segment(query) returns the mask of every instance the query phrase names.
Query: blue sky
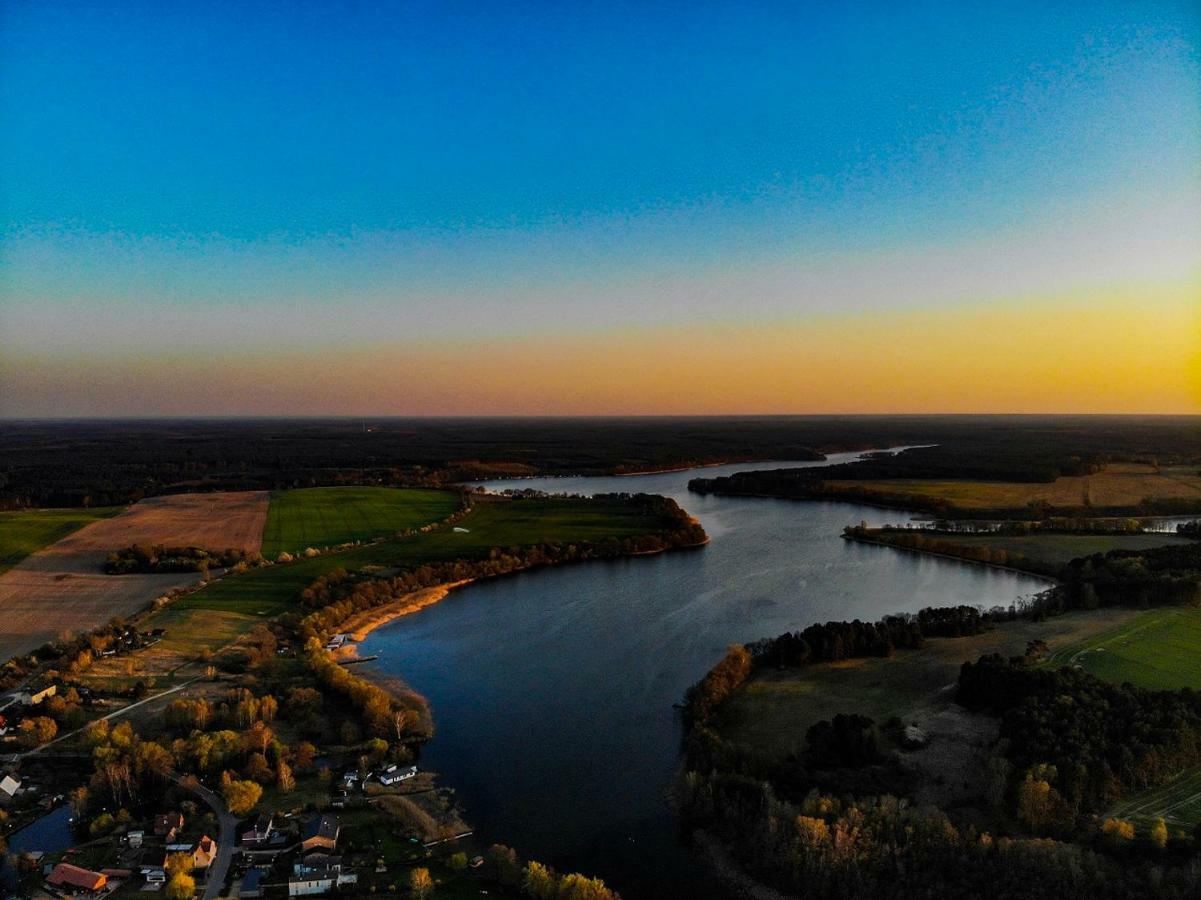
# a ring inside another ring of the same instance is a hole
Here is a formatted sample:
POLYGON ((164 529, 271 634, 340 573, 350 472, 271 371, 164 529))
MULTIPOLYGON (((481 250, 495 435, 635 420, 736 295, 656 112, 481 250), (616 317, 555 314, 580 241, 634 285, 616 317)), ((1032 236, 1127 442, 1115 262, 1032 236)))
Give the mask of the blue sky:
POLYGON ((1201 205, 1201 10, 1191 2, 775 4, 30 3, 9 0, 0 32, 0 213, 3 217, 0 347, 15 355, 118 353, 186 331, 190 346, 214 312, 231 318, 245 351, 368 339, 410 340, 470 324, 494 333, 663 326, 676 317, 765 322, 846 311, 858 314, 1196 276, 1201 205))

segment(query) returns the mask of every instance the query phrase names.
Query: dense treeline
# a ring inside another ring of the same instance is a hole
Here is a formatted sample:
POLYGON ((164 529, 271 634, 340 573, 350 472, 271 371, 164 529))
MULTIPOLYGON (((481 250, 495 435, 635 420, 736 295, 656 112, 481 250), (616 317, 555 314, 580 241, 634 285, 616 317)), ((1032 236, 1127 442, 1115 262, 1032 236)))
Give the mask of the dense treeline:
POLYGON ((940 809, 919 807, 891 796, 852 798, 813 793, 797 805, 780 799, 767 782, 731 772, 688 772, 678 793, 682 814, 692 826, 713 837, 755 878, 772 886, 814 900, 854 897, 894 898, 935 897, 1071 900, 1127 900, 1132 897, 1176 898, 1194 897, 1201 888, 1201 869, 1188 863, 1176 864, 1176 857, 1149 861, 1114 860, 1083 847, 1054 840, 1001 837, 954 824, 940 809))
POLYGON ((1132 685, 1107 683, 1081 670, 1031 667, 1024 658, 1009 659, 993 654, 962 666, 956 700, 965 707, 1002 713, 1001 732, 1007 758, 1012 765, 1009 796, 1021 821, 1035 830, 1070 832, 1087 816, 1107 808, 1124 795, 1158 785, 1201 761, 1201 694, 1191 690, 1149 691, 1132 685))
POLYGON ((219 552, 197 547, 172 547, 160 545, 147 546, 135 544, 108 554, 103 570, 108 574, 199 572, 215 568, 231 567, 243 563, 247 565, 257 565, 263 563, 262 556, 258 552, 231 548, 219 552))
POLYGON ((662 525, 658 532, 621 538, 607 538, 592 542, 548 543, 503 549, 495 547, 485 559, 423 564, 387 579, 360 573, 349 573, 340 569, 318 578, 301 593, 301 606, 312 611, 301 620, 299 628, 302 638, 325 638, 351 615, 381 606, 417 589, 472 579, 491 577, 537 567, 587 560, 610 559, 700 545, 708 539, 703 527, 670 499, 654 495, 640 494, 622 497, 659 519, 662 525))
POLYGON ((758 417, 662 419, 387 419, 364 423, 358 420, 33 421, 0 423, 0 507, 120 505, 162 493, 202 490, 280 489, 333 484, 416 484, 526 474, 597 474, 643 471, 732 460, 811 460, 833 451, 929 443, 939 447, 829 472, 830 477, 966 477, 1049 480, 1057 473, 1082 471, 1108 459, 1159 459, 1164 462, 1197 460, 1196 420, 1185 417, 889 417, 758 417))
POLYGON ((1144 606, 1159 605, 1184 605, 1201 603, 1201 543, 1179 543, 1143 550, 1114 550, 1104 554, 1096 554, 1071 560, 1058 575, 1064 583, 1064 589, 1058 593, 1062 602, 1072 607, 1088 608, 1110 605, 1144 606))

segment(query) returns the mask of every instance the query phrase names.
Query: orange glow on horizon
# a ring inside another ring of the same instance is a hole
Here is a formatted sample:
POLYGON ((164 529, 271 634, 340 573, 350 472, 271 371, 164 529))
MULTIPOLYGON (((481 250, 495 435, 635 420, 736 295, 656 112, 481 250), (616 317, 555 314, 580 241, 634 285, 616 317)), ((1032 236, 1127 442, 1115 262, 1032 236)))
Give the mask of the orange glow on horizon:
POLYGON ((873 315, 833 316, 767 324, 705 324, 661 329, 509 338, 448 339, 411 346, 400 342, 294 352, 185 357, 148 354, 138 358, 34 359, 0 361, 0 374, 9 391, 0 412, 13 416, 34 410, 57 415, 321 414, 414 415, 487 414, 658 414, 970 412, 1201 413, 1201 285, 1192 282, 1168 288, 1114 291, 1100 297, 1008 302, 873 315))

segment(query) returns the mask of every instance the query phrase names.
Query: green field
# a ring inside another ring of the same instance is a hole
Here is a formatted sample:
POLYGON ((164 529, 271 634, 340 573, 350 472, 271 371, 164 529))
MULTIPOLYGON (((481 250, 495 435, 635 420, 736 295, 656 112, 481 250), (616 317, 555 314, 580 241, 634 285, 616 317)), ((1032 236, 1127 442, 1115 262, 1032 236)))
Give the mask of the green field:
POLYGON ((270 559, 282 552, 294 553, 309 547, 325 547, 384 536, 440 520, 454 512, 458 505, 458 496, 450 491, 373 487, 326 487, 273 492, 264 529, 262 553, 270 559))
MULTIPOLYGON (((1049 658, 1049 664, 1078 666, 1103 679, 1114 682, 1129 682, 1152 689, 1201 688, 1201 609, 1169 607, 1148 611, 1115 628, 1056 650, 1049 658)), ((1187 769, 1169 783, 1129 798, 1110 811, 1109 815, 1144 823, 1161 816, 1171 825, 1192 827, 1201 821, 1201 767, 1187 769)))
POLYGON ((1201 688, 1201 608, 1166 607, 1145 612, 1119 627, 1075 644, 1056 650, 1048 661, 1055 666, 1074 665, 1110 682, 1127 682, 1153 689, 1201 688))
POLYGON ((30 554, 59 540, 91 522, 112 516, 122 511, 124 507, 105 507, 92 509, 53 509, 0 512, 0 572, 5 571, 30 554))
POLYGON ((198 642, 214 648, 230 641, 230 635, 222 633, 219 641, 210 639, 205 619, 215 612, 222 613, 231 628, 248 628, 256 619, 276 616, 289 608, 303 589, 319 576, 340 567, 352 571, 366 566, 401 567, 458 559, 475 559, 485 556, 495 547, 511 547, 547 542, 585 541, 658 532, 664 524, 650 514, 617 501, 548 498, 516 501, 481 502, 457 524, 468 532, 458 532, 449 527, 288 564, 276 565, 224 578, 171 604, 148 622, 148 626, 168 629, 168 642, 198 642))
POLYGON ((1062 565, 1076 558, 1116 550, 1143 550, 1176 543, 1188 543, 1189 539, 1169 534, 1065 534, 1039 533, 1028 535, 1002 535, 996 534, 962 535, 938 534, 937 540, 969 547, 981 547, 1004 550, 1011 554, 1020 554, 1028 559, 1042 561, 1056 565, 1062 565))

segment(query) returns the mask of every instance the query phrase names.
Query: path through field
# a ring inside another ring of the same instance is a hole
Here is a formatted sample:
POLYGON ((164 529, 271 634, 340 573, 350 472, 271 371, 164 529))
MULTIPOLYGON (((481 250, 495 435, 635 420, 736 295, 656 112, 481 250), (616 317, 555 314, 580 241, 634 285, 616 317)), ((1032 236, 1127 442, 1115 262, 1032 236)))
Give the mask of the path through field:
POLYGON ((0 576, 0 659, 27 652, 65 631, 80 633, 101 625, 116 615, 128 616, 170 589, 194 584, 199 576, 195 573, 113 576, 103 574, 102 565, 108 553, 134 543, 197 546, 215 550, 231 548, 259 550, 269 501, 267 491, 163 496, 144 500, 117 516, 92 523, 27 558, 0 576))

